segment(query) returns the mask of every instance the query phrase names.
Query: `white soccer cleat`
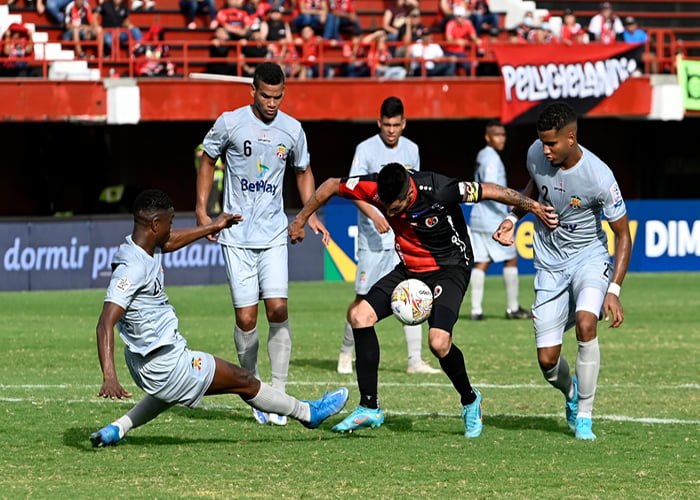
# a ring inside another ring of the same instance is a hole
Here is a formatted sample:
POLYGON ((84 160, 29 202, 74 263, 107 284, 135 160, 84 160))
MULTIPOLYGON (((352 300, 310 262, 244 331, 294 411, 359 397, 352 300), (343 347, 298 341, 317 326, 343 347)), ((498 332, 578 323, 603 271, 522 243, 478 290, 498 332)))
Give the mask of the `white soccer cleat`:
POLYGON ((272 425, 283 426, 287 425, 287 417, 283 415, 279 415, 274 413, 269 413, 268 416, 268 423, 272 425))
POLYGON ((338 360, 337 371, 340 374, 353 374, 352 361, 353 356, 351 352, 347 353, 343 352, 340 352, 338 360))
POLYGON ((412 374, 434 374, 441 373, 441 370, 432 367, 425 361, 421 361, 407 368, 407 373, 412 374))

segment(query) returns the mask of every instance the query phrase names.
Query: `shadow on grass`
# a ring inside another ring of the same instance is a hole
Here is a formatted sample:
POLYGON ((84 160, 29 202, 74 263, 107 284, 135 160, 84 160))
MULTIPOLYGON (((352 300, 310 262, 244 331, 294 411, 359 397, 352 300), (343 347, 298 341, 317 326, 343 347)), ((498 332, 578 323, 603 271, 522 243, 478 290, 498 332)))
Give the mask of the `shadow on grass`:
POLYGON ((510 416, 494 415, 485 417, 484 425, 512 431, 529 430, 534 430, 553 433, 570 435, 571 433, 563 418, 531 416, 510 416))
POLYGON ((337 375, 337 359, 329 359, 307 358, 293 358, 291 362, 293 367, 310 367, 315 368, 333 373, 335 375, 337 375))

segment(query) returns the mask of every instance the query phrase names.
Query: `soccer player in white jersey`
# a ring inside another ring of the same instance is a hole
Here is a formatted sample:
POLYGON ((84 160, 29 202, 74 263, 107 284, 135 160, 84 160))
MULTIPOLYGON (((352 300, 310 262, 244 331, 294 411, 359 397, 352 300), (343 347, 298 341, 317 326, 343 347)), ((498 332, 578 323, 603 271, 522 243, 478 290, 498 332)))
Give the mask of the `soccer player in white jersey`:
MULTIPOLYGON (((380 117, 377 121, 379 133, 360 143, 356 148, 349 176, 355 176, 378 173, 384 165, 395 162, 415 170, 420 170, 419 148, 414 142, 402 135, 406 125, 403 102, 399 98, 391 96, 383 101, 380 110, 380 117)), ((375 282, 388 273, 400 262, 394 247, 394 234, 386 220, 378 209, 368 203, 358 200, 353 200, 358 207, 357 266, 355 285, 356 296, 348 309, 348 314, 364 297, 375 282)), ((407 373, 435 374, 441 371, 428 365, 422 358, 422 327, 418 325, 404 325, 408 359, 407 373)), ((348 315, 346 316, 344 338, 340 350, 337 371, 343 374, 352 373, 352 360, 355 342, 348 315)))
POLYGON ((90 439, 94 447, 115 445, 132 429, 148 422, 175 404, 197 407, 204 395, 237 394, 248 404, 259 411, 291 416, 310 428, 315 428, 324 420, 342 409, 349 395, 346 388, 338 389, 313 402, 300 401, 261 382, 249 371, 205 352, 190 350, 178 330, 178 318, 164 291, 163 253, 175 251, 198 239, 241 222, 241 215, 223 213, 214 221, 198 227, 172 230, 174 212, 172 200, 162 191, 146 190, 139 194, 134 203, 134 229, 119 248, 112 261, 112 274, 96 330, 98 351, 104 381, 97 395, 114 400, 132 397, 119 383, 114 362, 114 331, 115 325, 125 345, 126 362, 134 382, 148 394, 124 415, 91 435, 90 439))
MULTIPOLYGON (((602 312, 612 328, 618 328, 625 319, 619 295, 628 266, 632 246, 624 200, 613 173, 606 164, 577 141, 577 116, 568 104, 557 102, 546 107, 537 119, 538 138, 527 152, 527 166, 531 179, 523 194, 554 207, 559 219, 558 227, 551 231, 535 220, 534 259, 536 274, 534 285, 536 297, 533 312, 538 361, 545 379, 564 394, 567 423, 577 439, 590 440, 597 439, 592 430, 592 412, 600 365, 600 352, 597 334, 597 323, 602 312), (560 355, 564 332, 575 325, 578 348, 575 367, 576 376, 571 375, 569 363, 560 355), (604 214, 615 236, 615 250, 614 267, 610 263, 606 234, 600 221, 604 214)), ((516 209, 500 225, 494 236, 502 244, 512 244, 514 224, 523 211, 516 209)))
MULTIPOLYGON (((472 206, 469 223, 474 259, 470 282, 471 292, 471 320, 485 320, 482 306, 486 272, 492 262, 504 262, 502 274, 506 292, 506 319, 527 319, 532 316, 519 305, 519 282, 517 253, 515 246, 503 246, 493 240, 492 234, 509 211, 508 206, 492 201, 486 201, 472 206)), ((507 186, 506 170, 499 153, 504 149, 506 141, 506 129, 498 120, 491 120, 486 124, 484 137, 486 145, 476 156, 475 181, 481 183, 491 183, 507 186)))
MULTIPOLYGON (((240 365, 259 377, 258 358, 259 338, 257 323, 259 299, 263 300, 269 325, 268 350, 271 366, 272 387, 284 392, 286 388, 292 343, 288 312, 288 286, 287 217, 284 211, 282 190, 285 170, 289 167, 296 173, 296 184, 303 203, 314 194, 315 184, 309 161, 306 137, 300 122, 279 109, 285 93, 285 76, 278 64, 265 62, 256 67, 251 88, 252 104, 221 114, 203 140, 203 154, 196 187, 196 215, 199 226, 212 221, 205 211, 217 159, 221 157, 225 165, 223 208, 225 212, 243 214, 244 220, 238 226, 222 230, 217 238, 222 248, 235 314, 234 338, 240 365)), ((287 419, 277 415, 268 415, 254 410, 253 414, 258 422, 285 425, 287 419)), ((317 233, 322 232, 324 244, 328 242, 328 231, 316 217, 309 226, 317 233)))

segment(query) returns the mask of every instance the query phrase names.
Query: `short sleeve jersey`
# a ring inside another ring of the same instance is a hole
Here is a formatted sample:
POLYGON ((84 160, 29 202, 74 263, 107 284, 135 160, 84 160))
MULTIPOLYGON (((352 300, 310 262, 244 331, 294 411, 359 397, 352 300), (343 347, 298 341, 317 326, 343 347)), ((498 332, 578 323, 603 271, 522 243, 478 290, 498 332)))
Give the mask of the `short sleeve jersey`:
MULTIPOLYGON (((386 218, 395 233, 395 248, 401 260, 408 270, 416 272, 424 272, 437 270, 445 266, 470 266, 473 262, 472 250, 464 217, 460 205, 463 199, 458 180, 430 172, 421 172, 409 171, 412 185, 416 195, 411 205, 401 214, 386 218)), ((341 196, 350 199, 362 200, 374 205, 384 213, 377 192, 377 173, 356 177, 342 178, 339 191, 341 196)))
MULTIPOLYGON (((506 172, 505 167, 498 152, 490 146, 486 146, 478 153, 476 158, 475 181, 481 183, 490 183, 497 184, 501 186, 507 186, 506 172)), ((473 231, 482 232, 494 232, 499 225, 508 213, 508 207, 501 203, 494 201, 488 200, 475 204, 472 208, 470 216, 469 225, 473 231)))
POLYGON ((243 215, 243 222, 221 231, 218 242, 226 245, 250 248, 267 248, 286 244, 288 221, 284 211, 282 191, 285 170, 288 165, 297 170, 305 171, 310 162, 305 133, 299 121, 279 110, 272 122, 265 123, 255 116, 250 105, 220 115, 203 141, 204 152, 212 158, 221 157, 225 165, 223 210, 228 213, 238 213, 243 215))
POLYGON ((168 298, 164 291, 164 276, 161 251, 158 247, 152 257, 144 249, 134 243, 130 235, 120 246, 112 261, 113 270, 104 302, 112 302, 123 308, 125 312, 117 324, 120 336, 131 353, 145 355, 161 346, 174 344, 185 340, 178 334, 178 321, 174 309, 169 303, 168 298))
POLYGON ((542 142, 538 139, 530 146, 527 156, 527 168, 539 192, 539 201, 554 207, 559 217, 559 227, 553 230, 548 230, 539 219, 535 219, 534 264, 537 269, 557 270, 578 265, 585 260, 596 259, 608 259, 607 238, 602 226, 601 219, 603 215, 610 221, 616 221, 626 215, 626 206, 617 182, 610 168, 592 152, 579 144, 583 154, 577 165, 565 170, 553 166, 544 156, 542 142))
MULTIPOLYGON (((420 160, 418 146, 412 141, 404 137, 399 137, 396 147, 392 148, 386 146, 379 134, 362 141, 356 148, 349 175, 358 176, 378 173, 384 165, 394 162, 416 171, 420 170, 420 160)), ((377 251, 384 250, 392 250, 394 246, 394 235, 392 231, 382 234, 377 232, 374 224, 370 218, 358 211, 358 249, 377 251)))

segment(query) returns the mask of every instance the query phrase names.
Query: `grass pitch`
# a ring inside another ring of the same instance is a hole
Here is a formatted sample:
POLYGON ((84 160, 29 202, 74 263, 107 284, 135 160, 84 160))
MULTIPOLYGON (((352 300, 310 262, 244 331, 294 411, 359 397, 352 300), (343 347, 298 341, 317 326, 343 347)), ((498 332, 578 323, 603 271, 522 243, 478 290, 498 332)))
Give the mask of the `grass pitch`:
MULTIPOLYGON (((531 322, 504 320, 504 291, 500 277, 487 277, 484 322, 469 321, 469 292, 455 331, 455 343, 464 351, 472 381, 484 395, 484 431, 480 439, 464 439, 457 395, 444 375, 407 375, 405 343, 399 324, 391 317, 377 326, 383 353, 379 375, 381 403, 388 417, 383 427, 339 436, 329 430, 359 402, 355 377, 335 372, 346 307, 354 294, 351 283, 292 283, 290 290, 290 309, 294 340, 289 393, 304 399, 316 399, 325 390, 345 385, 352 391, 346 410, 312 432, 293 421, 285 428, 255 425, 248 406, 235 396, 207 397, 202 409, 173 408, 152 422, 131 432, 119 446, 93 450, 87 436, 127 411, 133 401, 105 401, 95 396, 101 382, 94 332, 104 290, 0 293, 0 341, 4 361, 0 366, 0 498, 524 498, 697 498, 700 491, 700 312, 699 274, 630 274, 623 287, 624 325, 615 331, 600 324, 602 365, 594 415, 595 442, 576 442, 563 419, 563 397, 546 383, 537 368, 531 322)), ((232 337, 233 315, 226 286, 212 287, 172 287, 167 290, 180 318, 180 327, 191 347, 236 361, 232 337)), ((116 360, 122 384, 139 400, 143 393, 133 385, 120 353, 116 360)), ((521 304, 532 303, 532 276, 521 276, 521 304)), ((563 351, 573 366, 576 344, 573 332, 567 332, 563 351)), ((270 376, 263 334, 260 360, 263 379, 270 376)), ((424 359, 431 359, 424 336, 424 359)))

